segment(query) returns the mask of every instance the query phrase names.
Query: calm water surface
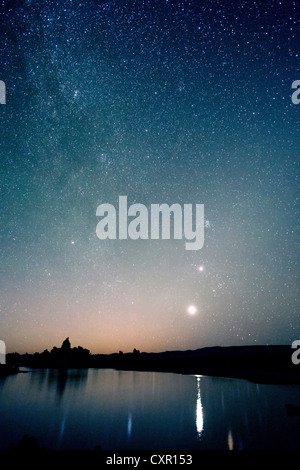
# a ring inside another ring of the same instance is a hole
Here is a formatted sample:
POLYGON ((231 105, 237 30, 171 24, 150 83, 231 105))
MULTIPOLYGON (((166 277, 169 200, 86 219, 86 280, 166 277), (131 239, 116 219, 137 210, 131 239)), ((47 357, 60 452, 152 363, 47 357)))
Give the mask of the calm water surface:
POLYGON ((300 449, 300 415, 288 416, 284 405, 289 403, 300 406, 300 386, 259 385, 243 380, 162 373, 123 371, 101 369, 73 370, 65 372, 54 370, 35 370, 0 379, 0 449, 7 449, 13 443, 17 444, 25 434, 36 438, 40 447, 51 449, 93 449, 99 445, 105 450, 138 449, 171 449, 300 449))

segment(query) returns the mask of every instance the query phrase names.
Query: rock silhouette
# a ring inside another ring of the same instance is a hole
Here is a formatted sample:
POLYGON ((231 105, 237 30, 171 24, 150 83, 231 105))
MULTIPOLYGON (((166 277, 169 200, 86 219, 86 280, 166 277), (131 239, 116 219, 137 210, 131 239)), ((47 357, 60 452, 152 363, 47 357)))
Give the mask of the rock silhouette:
POLYGON ((89 363, 90 351, 80 346, 72 348, 68 337, 62 343, 60 348, 54 346, 49 353, 47 349, 40 353, 35 352, 32 356, 28 354, 22 355, 15 353, 8 355, 8 362, 15 365, 22 365, 26 367, 52 367, 59 368, 86 367, 89 363))
POLYGON ((69 340, 69 337, 67 337, 63 342, 61 347, 61 351, 62 351, 66 353, 68 353, 71 349, 71 344, 69 340))

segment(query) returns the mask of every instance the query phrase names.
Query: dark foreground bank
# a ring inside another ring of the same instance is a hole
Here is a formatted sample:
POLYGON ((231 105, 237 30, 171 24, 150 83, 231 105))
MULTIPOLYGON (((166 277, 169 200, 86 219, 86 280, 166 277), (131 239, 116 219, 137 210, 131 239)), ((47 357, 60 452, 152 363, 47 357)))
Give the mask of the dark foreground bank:
POLYGON ((86 368, 93 367, 126 370, 172 372, 187 374, 194 374, 247 379, 254 382, 261 383, 288 384, 300 384, 300 365, 295 365, 292 361, 293 351, 289 345, 259 346, 213 347, 182 351, 168 351, 160 353, 145 353, 134 349, 132 353, 125 353, 121 352, 107 355, 103 354, 91 355, 89 350, 81 347, 72 348, 68 337, 59 348, 54 347, 50 352, 46 350, 40 353, 22 355, 17 353, 7 354, 7 367, 15 372, 21 367, 40 368, 86 368))

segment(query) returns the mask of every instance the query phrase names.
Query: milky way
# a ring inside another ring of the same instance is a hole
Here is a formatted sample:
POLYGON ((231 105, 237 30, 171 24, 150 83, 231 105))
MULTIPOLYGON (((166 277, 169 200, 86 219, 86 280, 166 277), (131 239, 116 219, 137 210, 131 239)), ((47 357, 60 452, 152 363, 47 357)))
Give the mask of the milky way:
POLYGON ((135 348, 146 351, 249 344, 289 344, 299 336, 299 293, 298 289, 299 217, 297 210, 299 159, 299 107, 291 101, 292 83, 299 78, 299 9, 297 2, 269 1, 149 0, 141 1, 1 1, 0 78, 6 84, 6 104, 0 105, 1 209, 1 301, 0 336, 9 351, 34 352, 60 344, 67 335, 74 346, 81 345, 95 352, 129 351, 135 348), (96 209, 102 203, 117 204, 121 195, 128 197, 128 204, 205 204, 205 240, 202 250, 186 252, 183 240, 98 240, 96 209))

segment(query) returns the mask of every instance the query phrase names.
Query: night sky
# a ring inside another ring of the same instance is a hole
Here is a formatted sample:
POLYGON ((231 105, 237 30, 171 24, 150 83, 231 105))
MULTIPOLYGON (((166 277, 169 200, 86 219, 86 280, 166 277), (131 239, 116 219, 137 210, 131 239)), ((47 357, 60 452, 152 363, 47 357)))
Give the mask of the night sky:
POLYGON ((130 1, 31 0, 13 1, 1 0, 0 5, 0 78, 6 85, 6 105, 0 105, 1 217, 1 294, 0 339, 5 341, 8 352, 34 352, 59 346, 68 335, 73 346, 83 345, 94 353, 128 352, 136 348, 142 351, 184 350, 219 345, 289 344, 299 337, 299 215, 297 206, 299 161, 300 108, 291 101, 293 81, 299 79, 299 3, 291 1, 142 0, 130 1), (202 250, 186 251, 185 240, 100 240, 96 234, 98 204, 109 203, 117 207, 121 195, 128 197, 128 204, 204 204, 205 238, 202 250))

